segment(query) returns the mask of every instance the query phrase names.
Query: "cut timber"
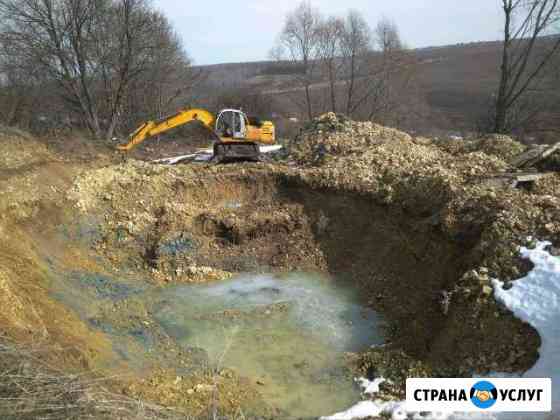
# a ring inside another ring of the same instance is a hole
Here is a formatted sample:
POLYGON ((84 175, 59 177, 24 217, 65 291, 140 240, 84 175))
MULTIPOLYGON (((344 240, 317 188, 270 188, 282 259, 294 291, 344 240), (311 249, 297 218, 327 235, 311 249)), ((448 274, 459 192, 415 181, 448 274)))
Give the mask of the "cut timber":
POLYGON ((551 146, 549 145, 542 145, 536 146, 517 156, 511 159, 510 164, 517 168, 526 168, 531 167, 543 160, 558 150, 560 150, 560 142, 559 142, 551 146))
POLYGON ((554 174, 553 172, 545 172, 541 173, 535 172, 521 172, 517 173, 506 173, 490 174, 482 179, 481 182, 490 186, 499 187, 511 187, 513 188, 530 187, 537 181, 554 174))

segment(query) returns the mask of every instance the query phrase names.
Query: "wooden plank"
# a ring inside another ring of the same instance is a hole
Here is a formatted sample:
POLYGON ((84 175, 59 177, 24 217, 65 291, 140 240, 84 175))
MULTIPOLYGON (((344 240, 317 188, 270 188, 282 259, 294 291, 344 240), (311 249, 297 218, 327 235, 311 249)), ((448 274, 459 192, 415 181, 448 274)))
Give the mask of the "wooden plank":
POLYGON ((533 166, 541 161, 545 159, 560 149, 560 142, 559 142, 551 146, 546 145, 542 145, 534 147, 523 153, 511 159, 509 163, 513 166, 517 168, 524 168, 533 166))
POLYGON ((516 188, 522 183, 527 183, 531 184, 539 180, 554 174, 554 172, 518 172, 520 173, 511 172, 509 173, 503 173, 489 174, 480 180, 481 182, 490 186, 501 187, 506 187, 508 186, 516 188))

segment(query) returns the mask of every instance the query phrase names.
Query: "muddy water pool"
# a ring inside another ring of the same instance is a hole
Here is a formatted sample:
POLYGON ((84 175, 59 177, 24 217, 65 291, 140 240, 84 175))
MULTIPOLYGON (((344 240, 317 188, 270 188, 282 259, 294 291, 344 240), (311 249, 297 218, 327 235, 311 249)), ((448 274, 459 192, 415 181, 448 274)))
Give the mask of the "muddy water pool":
POLYGON ((360 305, 357 291, 348 286, 317 274, 293 273, 282 275, 243 275, 225 282, 203 285, 187 285, 168 288, 161 291, 154 306, 156 319, 167 333, 187 348, 200 348, 207 352, 211 366, 232 368, 255 381, 266 401, 292 417, 306 417, 326 415, 348 407, 358 399, 360 394, 346 368, 344 352, 359 351, 382 341, 379 331, 380 320, 374 312, 360 305))
POLYGON ((343 353, 365 350, 369 346, 382 343, 380 329, 381 321, 377 314, 364 306, 358 291, 349 283, 319 274, 294 272, 285 274, 244 274, 223 282, 156 287, 136 278, 117 278, 86 273, 60 275, 52 286, 53 295, 75 311, 94 328, 106 333, 126 365, 142 374, 147 366, 157 367, 159 363, 173 369, 173 353, 164 345, 170 337, 177 347, 200 358, 194 364, 218 370, 225 368, 232 369, 255 385, 269 405, 277 409, 287 418, 316 417, 342 411, 359 400, 360 392, 349 371, 343 353))

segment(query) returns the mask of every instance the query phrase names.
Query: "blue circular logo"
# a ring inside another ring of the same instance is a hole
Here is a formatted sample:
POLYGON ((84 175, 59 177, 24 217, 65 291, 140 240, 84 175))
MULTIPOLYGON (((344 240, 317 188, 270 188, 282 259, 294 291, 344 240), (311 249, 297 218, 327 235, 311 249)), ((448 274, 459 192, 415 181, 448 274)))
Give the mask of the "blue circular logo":
POLYGON ((481 409, 487 409, 491 407, 497 402, 498 392, 495 386, 491 383, 487 381, 480 381, 473 386, 470 391, 470 398, 472 403, 477 407, 481 409))

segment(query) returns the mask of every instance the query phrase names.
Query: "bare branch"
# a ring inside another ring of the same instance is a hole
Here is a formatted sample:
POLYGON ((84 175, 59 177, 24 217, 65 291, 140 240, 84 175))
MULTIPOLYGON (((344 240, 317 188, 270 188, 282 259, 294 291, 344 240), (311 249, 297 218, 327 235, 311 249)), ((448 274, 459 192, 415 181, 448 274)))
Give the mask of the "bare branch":
POLYGON ((495 106, 494 131, 501 133, 508 132, 527 118, 510 118, 520 113, 515 112, 517 102, 522 100, 526 94, 541 82, 544 70, 549 62, 560 52, 560 37, 555 26, 560 20, 560 0, 502 0, 502 4, 505 18, 504 27, 504 42, 502 54, 501 75, 495 106), (537 43, 545 48, 543 54, 537 55, 537 43), (546 42, 543 37, 552 34, 557 36, 546 42), (521 22, 516 26, 515 20, 521 22))

